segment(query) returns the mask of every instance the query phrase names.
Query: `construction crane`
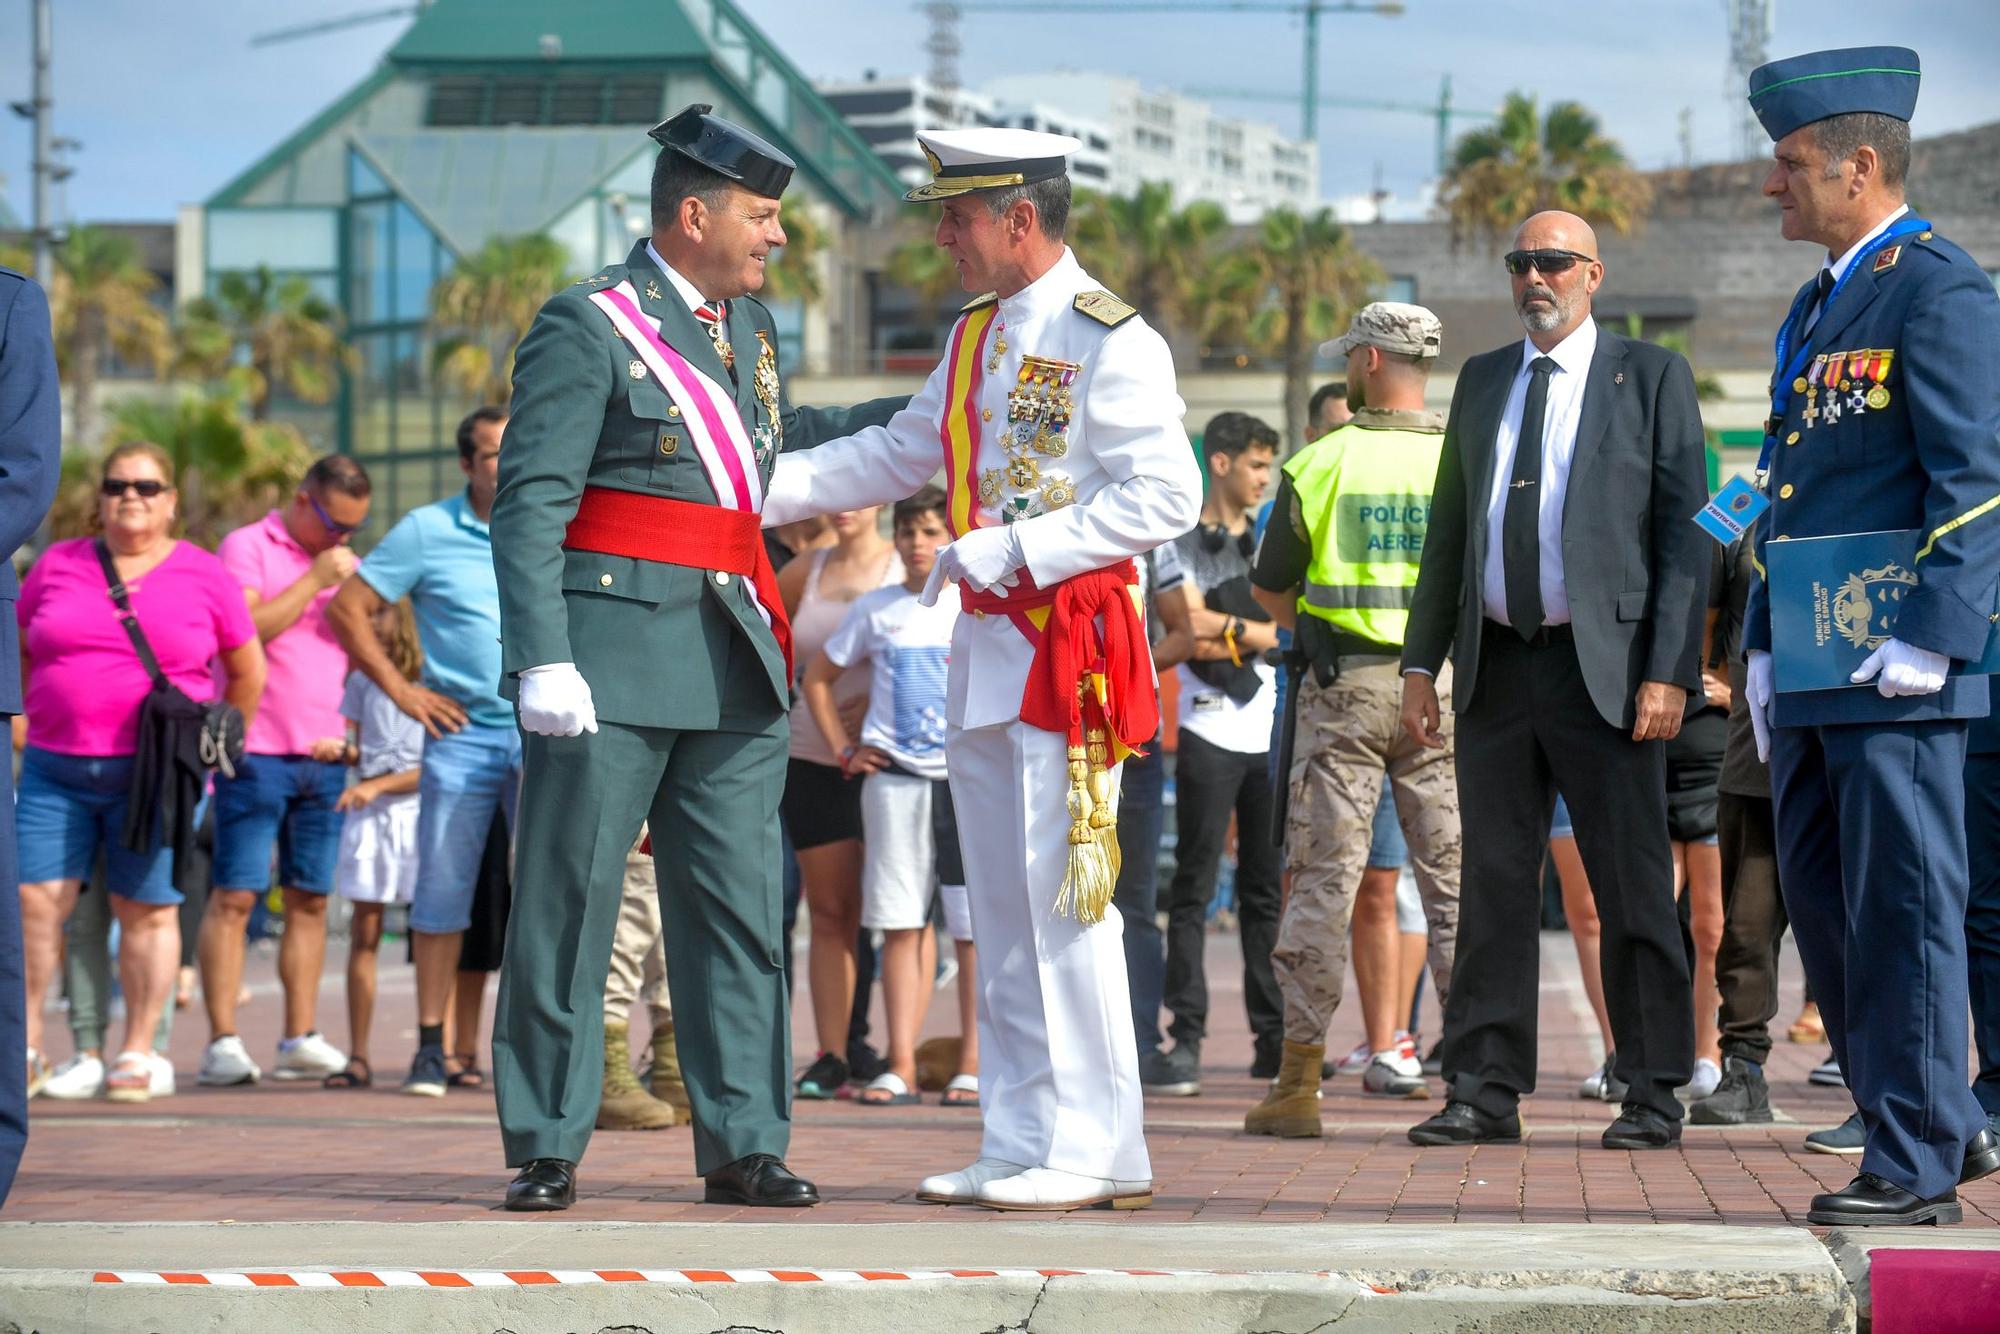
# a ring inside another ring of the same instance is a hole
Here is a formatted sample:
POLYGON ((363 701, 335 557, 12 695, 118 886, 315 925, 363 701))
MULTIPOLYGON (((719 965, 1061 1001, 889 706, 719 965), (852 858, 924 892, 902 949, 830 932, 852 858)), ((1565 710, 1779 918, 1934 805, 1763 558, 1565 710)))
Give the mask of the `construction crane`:
POLYGON ((986 0, 956 5, 958 10, 1006 13, 1117 14, 1171 13, 1192 17, 1206 17, 1222 11, 1284 14, 1302 17, 1304 23, 1302 91, 1300 97, 1302 139, 1317 142, 1318 108, 1324 104, 1319 95, 1319 23, 1323 14, 1360 13, 1396 17, 1406 11, 1404 0, 1211 0, 1201 4, 1175 3, 1170 0, 1136 0, 1132 3, 1113 3, 1108 0, 986 0))
POLYGON ((1728 16, 1730 61, 1725 93, 1737 122, 1737 157, 1746 160, 1761 156, 1764 140, 1759 124, 1747 100, 1748 79, 1752 71, 1768 61, 1768 46, 1775 34, 1776 0, 1724 0, 1728 16))
MULTIPOLYGON (((1437 102, 1430 104, 1374 99, 1322 96, 1317 99, 1318 106, 1350 110, 1384 111, 1420 115, 1433 118, 1436 124, 1436 169, 1441 176, 1448 168, 1453 120, 1479 121, 1496 119, 1494 112, 1453 107, 1451 75, 1446 74, 1442 77, 1437 102)), ((1246 89, 1193 86, 1181 90, 1190 96, 1241 101, 1289 101, 1291 94, 1246 89)))
POLYGON ((252 36, 248 44, 253 47, 272 45, 343 30, 385 20, 415 16, 426 7, 427 0, 417 0, 417 3, 360 11, 314 23, 269 31, 252 36))

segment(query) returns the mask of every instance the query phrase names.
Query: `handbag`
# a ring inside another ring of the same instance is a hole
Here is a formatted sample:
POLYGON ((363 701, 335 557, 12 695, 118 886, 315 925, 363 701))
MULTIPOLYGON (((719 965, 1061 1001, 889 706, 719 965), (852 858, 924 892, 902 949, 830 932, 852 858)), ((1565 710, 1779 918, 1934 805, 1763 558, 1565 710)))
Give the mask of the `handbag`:
POLYGON ((130 641, 153 682, 153 690, 141 705, 141 752, 172 751, 171 746, 157 746, 156 730, 165 725, 194 721, 200 730, 194 745, 202 765, 233 779, 246 747, 246 731, 242 713, 224 698, 205 703, 195 700, 166 678, 133 611, 125 585, 119 578, 107 545, 100 537, 94 546, 110 592, 130 641), (148 745, 149 735, 156 745, 148 745))

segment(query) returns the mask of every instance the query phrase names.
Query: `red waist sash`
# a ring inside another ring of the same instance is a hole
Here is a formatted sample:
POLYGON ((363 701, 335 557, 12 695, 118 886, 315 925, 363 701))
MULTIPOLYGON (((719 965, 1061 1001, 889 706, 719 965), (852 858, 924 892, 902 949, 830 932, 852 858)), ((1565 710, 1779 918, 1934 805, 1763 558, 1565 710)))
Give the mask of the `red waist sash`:
POLYGON ((586 487, 565 535, 564 548, 735 574, 750 579, 753 600, 772 631, 783 658, 789 683, 793 673, 791 629, 777 587, 776 573, 762 540, 760 518, 755 512, 598 487, 586 487))

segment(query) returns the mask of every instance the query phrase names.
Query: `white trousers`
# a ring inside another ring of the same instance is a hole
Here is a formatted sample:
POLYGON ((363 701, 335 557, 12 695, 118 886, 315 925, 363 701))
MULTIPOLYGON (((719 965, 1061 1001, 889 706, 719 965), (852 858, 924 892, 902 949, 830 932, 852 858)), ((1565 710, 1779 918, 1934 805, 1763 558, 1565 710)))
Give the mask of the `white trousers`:
POLYGON ((981 1106, 984 1125, 982 1156, 1102 1178, 1151 1180, 1119 914, 1114 911, 1088 929, 1055 910, 1068 858, 1066 738, 1017 722, 948 732, 946 747, 952 793, 958 812, 978 965, 981 1106))

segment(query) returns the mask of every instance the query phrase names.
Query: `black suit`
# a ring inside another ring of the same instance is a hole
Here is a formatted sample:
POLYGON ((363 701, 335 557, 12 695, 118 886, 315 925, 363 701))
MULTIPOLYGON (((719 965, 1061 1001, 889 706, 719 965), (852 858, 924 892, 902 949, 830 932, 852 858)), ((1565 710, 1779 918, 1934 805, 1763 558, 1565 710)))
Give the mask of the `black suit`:
POLYGON ((1568 802, 1603 926, 1602 967, 1617 1056, 1614 1072, 1632 1087, 1627 1101, 1680 1117, 1673 1089, 1692 1074, 1692 996, 1674 907, 1665 804, 1663 742, 1632 742, 1636 692, 1645 680, 1699 689, 1700 629, 1710 563, 1707 536, 1690 521, 1705 500, 1702 428, 1691 370, 1676 353, 1601 329, 1586 379, 1561 522, 1561 554, 1571 622, 1530 642, 1487 618, 1483 593, 1497 432, 1524 359, 1520 343, 1470 358, 1457 381, 1403 657, 1404 667, 1436 672, 1448 653, 1453 661, 1461 819, 1466 830, 1458 966, 1445 1017, 1443 1062, 1454 1096, 1494 1115, 1506 1115, 1535 1084, 1539 874, 1557 790, 1568 802))

